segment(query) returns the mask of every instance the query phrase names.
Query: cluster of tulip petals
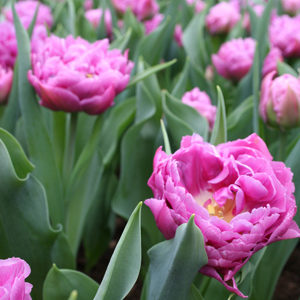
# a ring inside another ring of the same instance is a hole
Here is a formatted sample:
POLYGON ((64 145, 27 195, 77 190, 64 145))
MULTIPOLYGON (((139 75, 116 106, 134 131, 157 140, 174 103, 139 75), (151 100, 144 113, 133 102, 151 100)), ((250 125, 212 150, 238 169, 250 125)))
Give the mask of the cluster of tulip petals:
POLYGON ((133 67, 133 63, 128 60, 128 52, 126 51, 124 55, 118 50, 109 50, 109 42, 107 39, 101 40, 91 44, 81 38, 73 38, 71 35, 64 39, 54 36, 50 36, 45 42, 43 46, 37 52, 32 54, 32 64, 33 68, 28 72, 28 79, 34 87, 41 99, 40 104, 54 110, 60 110, 68 112, 74 112, 83 111, 89 114, 99 114, 111 106, 116 95, 125 89, 130 79, 130 73, 133 67))
POLYGON ((203 141, 202 137, 196 135, 183 137, 180 149, 171 155, 167 155, 160 147, 157 151, 154 158, 154 170, 148 182, 155 197, 144 201, 150 208, 154 216, 158 227, 167 239, 174 237, 176 229, 179 225, 187 222, 193 213, 195 216, 195 224, 200 228, 204 238, 206 252, 208 257, 208 264, 199 271, 205 274, 215 278, 224 284, 226 288, 244 298, 244 295, 238 290, 234 276, 256 251, 278 240, 300 237, 300 230, 293 220, 296 210, 295 199, 293 193, 295 188, 292 180, 293 174, 283 163, 274 161, 262 139, 254 133, 245 139, 221 144, 216 147, 203 141))

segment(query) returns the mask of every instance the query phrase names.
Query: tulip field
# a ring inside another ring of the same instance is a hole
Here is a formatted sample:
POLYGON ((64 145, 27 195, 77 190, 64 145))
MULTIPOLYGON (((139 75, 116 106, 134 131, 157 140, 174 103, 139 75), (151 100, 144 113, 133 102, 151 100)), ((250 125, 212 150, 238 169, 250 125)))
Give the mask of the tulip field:
POLYGON ((259 300, 300 299, 299 249, 300 161, 300 0, 19 0, 0 0, 0 300, 236 300, 240 299, 259 300), (288 277, 281 272, 293 269, 288 277))

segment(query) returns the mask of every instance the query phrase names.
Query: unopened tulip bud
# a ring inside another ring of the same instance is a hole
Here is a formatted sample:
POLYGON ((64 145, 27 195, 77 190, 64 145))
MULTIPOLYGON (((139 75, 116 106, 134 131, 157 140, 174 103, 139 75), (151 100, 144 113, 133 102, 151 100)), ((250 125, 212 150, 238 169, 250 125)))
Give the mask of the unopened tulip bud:
POLYGON ((12 85, 13 75, 13 71, 10 69, 2 68, 4 67, 0 66, 0 104, 4 103, 7 101, 12 85))
POLYGON ((270 72, 264 79, 262 83, 261 98, 259 107, 261 116, 263 120, 272 126, 283 128, 289 128, 293 127, 300 126, 300 79, 289 74, 285 74, 274 79, 276 72, 270 72))

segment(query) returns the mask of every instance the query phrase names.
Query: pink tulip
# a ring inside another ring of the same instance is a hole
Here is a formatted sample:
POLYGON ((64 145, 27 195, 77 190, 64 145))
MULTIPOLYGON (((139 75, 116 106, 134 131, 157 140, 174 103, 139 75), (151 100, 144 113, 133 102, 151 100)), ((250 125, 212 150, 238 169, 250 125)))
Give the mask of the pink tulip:
POLYGON ((162 14, 156 14, 153 18, 144 22, 145 30, 146 35, 150 34, 152 32, 157 29, 159 25, 160 25, 164 18, 164 15, 162 14))
POLYGON ((84 8, 85 10, 89 10, 93 9, 93 0, 85 0, 84 4, 84 8))
POLYGON ((139 21, 141 21, 151 17, 158 13, 159 9, 159 7, 156 1, 157 0, 138 0, 140 1, 132 0, 112 0, 112 4, 113 4, 116 10, 122 14, 124 14, 127 9, 133 10, 132 11, 139 21))
MULTIPOLYGON (((53 22, 53 18, 51 13, 51 9, 47 6, 38 2, 39 1, 22 1, 15 4, 15 8, 18 15, 22 23, 25 28, 29 28, 34 16, 34 14, 38 4, 39 4, 39 8, 37 17, 35 25, 47 25, 50 29, 52 26, 53 22)), ((5 9, 4 12, 5 17, 8 21, 13 22, 13 14, 11 8, 7 9, 5 9)))
POLYGON ((59 110, 70 112, 84 111, 90 114, 98 114, 102 112, 112 105, 115 96, 126 88, 130 78, 130 73, 133 67, 133 63, 128 60, 128 51, 123 55, 118 49, 109 50, 109 43, 107 39, 101 40, 91 44, 79 37, 74 39, 71 35, 64 39, 53 35, 47 38, 43 46, 37 52, 32 54, 32 70, 29 71, 28 76, 29 80, 36 90, 41 99, 40 104, 53 110, 59 110))
POLYGON ((264 61, 262 72, 263 77, 267 75, 269 73, 275 71, 277 72, 277 65, 278 61, 282 62, 283 61, 283 57, 280 50, 277 48, 272 48, 266 57, 264 61))
POLYGON ((174 32, 174 38, 178 46, 181 47, 183 46, 183 33, 182 26, 180 24, 176 24, 174 32))
MULTIPOLYGON (((92 9, 85 12, 85 17, 91 24, 96 30, 98 28, 101 21, 103 12, 102 9, 98 8, 100 9, 92 9)), ((109 9, 105 10, 104 22, 106 30, 108 36, 111 36, 112 34, 112 19, 111 14, 109 9)))
POLYGON ((180 149, 173 154, 168 155, 159 148, 154 157, 154 169, 148 183, 153 192, 154 197, 145 201, 146 205, 150 207, 158 227, 167 239, 173 238, 177 227, 188 221, 193 213, 195 217, 195 223, 202 232, 209 263, 200 269, 201 273, 213 277, 219 281, 230 291, 240 296, 245 297, 237 287, 234 276, 250 258, 255 252, 276 241, 300 237, 300 230, 293 219, 296 213, 296 207, 294 195, 294 185, 292 181, 293 174, 283 163, 274 161, 262 139, 255 134, 243 139, 214 146, 206 142, 198 135, 188 136, 183 137, 180 149))
POLYGON ((252 65, 255 51, 255 47, 256 43, 252 38, 245 38, 247 39, 238 38, 227 42, 222 45, 217 54, 212 55, 212 61, 218 73, 222 76, 228 79, 235 81, 239 80, 245 76, 249 71, 252 65))
POLYGON ((31 271, 29 265, 23 260, 19 258, 13 258, 15 257, 3 260, 0 260, 0 299, 7 300, 31 300, 30 291, 31 293, 32 285, 29 283, 25 282, 25 280, 29 275, 31 271))
POLYGON ((208 15, 206 17, 206 26, 209 32, 212 34, 228 33, 235 25, 240 19, 241 17, 240 13, 236 6, 229 2, 220 2, 211 8, 208 15))
POLYGON ((260 109, 260 113, 264 121, 269 123, 270 125, 277 126, 284 128, 300 126, 300 79, 293 76, 289 74, 285 74, 274 79, 276 73, 275 71, 268 74, 264 79, 262 83, 261 97, 259 109, 260 109))
POLYGON ((290 17, 286 15, 275 17, 271 23, 269 31, 271 45, 280 49, 284 57, 300 57, 300 32, 298 29, 300 26, 300 17, 290 17))
POLYGON ((186 0, 187 4, 191 6, 194 5, 195 7, 195 12, 198 13, 199 13, 204 10, 205 6, 205 2, 201 0, 186 0))
POLYGON ((208 121, 210 130, 212 130, 214 125, 216 114, 216 107, 210 103, 212 102, 207 94, 207 93, 200 91, 200 89, 196 87, 190 91, 185 93, 182 98, 182 102, 196 109, 199 113, 201 115, 208 121))
POLYGON ((286 12, 294 15, 298 13, 300 9, 300 1, 298 0, 283 0, 281 1, 283 9, 286 12))
POLYGON ((17 43, 14 26, 10 23, 6 21, 2 21, 4 22, 0 22, 0 65, 4 66, 8 68, 13 68, 17 55, 17 43))
POLYGON ((0 64, 0 104, 3 103, 5 103, 8 98, 12 86, 13 76, 13 72, 11 69, 7 69, 3 67, 0 64))

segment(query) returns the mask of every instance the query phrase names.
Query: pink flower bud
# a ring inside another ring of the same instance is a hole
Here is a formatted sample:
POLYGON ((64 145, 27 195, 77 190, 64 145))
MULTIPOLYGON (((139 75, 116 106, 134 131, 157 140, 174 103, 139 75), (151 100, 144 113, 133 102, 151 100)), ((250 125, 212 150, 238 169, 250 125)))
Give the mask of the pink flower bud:
POLYGON ((93 0, 85 0, 84 3, 84 9, 87 10, 93 9, 93 0))
POLYGON ((31 271, 29 265, 23 260, 19 258, 14 258, 4 259, 6 260, 0 260, 0 299, 15 300, 32 300, 30 295, 32 287, 30 283, 25 282, 25 280, 29 275, 31 271))
POLYGON ((300 57, 300 32, 298 29, 300 26, 300 17, 295 17, 293 18, 286 15, 276 17, 272 20, 269 31, 271 45, 280 49, 284 57, 300 57))
POLYGON ((255 51, 255 47, 256 43, 252 38, 248 38, 244 39, 240 38, 238 39, 230 40, 222 45, 217 54, 212 55, 212 61, 218 73, 222 76, 228 79, 235 81, 239 80, 245 76, 251 68, 255 51))
MULTIPOLYGON (((34 16, 34 14, 38 4, 39 4, 39 8, 38 13, 36 20, 36 25, 46 25, 50 28, 52 27, 53 21, 51 10, 49 7, 36 1, 23 1, 15 3, 15 7, 16 11, 24 27, 27 28, 29 27, 31 23, 34 16)), ((4 12, 5 17, 8 21, 13 22, 13 14, 11 8, 7 9, 5 9, 4 12)))
POLYGON ((13 76, 13 71, 10 69, 3 68, 0 64, 0 104, 5 103, 8 98, 12 86, 13 76))
POLYGON ((263 79, 262 86, 260 104, 259 109, 262 117, 264 121, 269 123, 270 125, 285 128, 300 126, 300 83, 299 79, 289 74, 285 74, 274 79, 276 72, 271 72, 263 79))
POLYGON ((238 10, 235 5, 232 4, 227 2, 220 2, 211 8, 208 15, 206 17, 206 26, 209 32, 212 34, 228 33, 235 25, 239 20, 240 20, 241 16, 238 10))
POLYGON ((159 9, 159 7, 156 1, 157 0, 138 0, 140 1, 132 0, 112 0, 112 3, 117 11, 122 14, 124 14, 125 13, 127 9, 131 9, 132 11, 139 21, 141 21, 151 17, 158 13, 159 9))
POLYGON ((219 281, 230 291, 240 296, 245 297, 237 287, 234 276, 250 258, 255 252, 276 241, 300 237, 300 230, 293 219, 296 213, 296 206, 294 194, 293 173, 281 162, 273 161, 267 147, 261 138, 255 134, 243 139, 214 146, 206 142, 198 135, 188 136, 183 137, 180 149, 173 154, 168 155, 159 148, 154 156, 153 172, 148 183, 155 197, 146 200, 145 204, 150 207, 158 227, 167 239, 173 238, 177 227, 188 222, 189 218, 194 214, 195 223, 200 229, 203 235, 205 247, 209 263, 200 269, 201 273, 213 277, 219 281))
POLYGON ((152 32, 158 28, 158 27, 161 23, 164 18, 164 15, 162 14, 156 14, 153 18, 144 22, 145 30, 146 35, 150 34, 152 32))
POLYGON ((196 87, 190 91, 185 93, 182 98, 182 102, 196 109, 199 113, 201 115, 208 121, 210 130, 212 130, 214 125, 216 114, 216 107, 210 103, 212 102, 207 94, 208 93, 203 92, 197 87, 196 87))
POLYGON ((298 0, 283 0, 281 1, 283 9, 286 12, 294 15, 298 13, 300 9, 300 1, 298 0))
POLYGON ((183 33, 182 26, 180 24, 176 24, 174 32, 174 38, 178 46, 181 47, 183 46, 183 42, 182 37, 183 39, 183 33))
MULTIPOLYGON (((102 9, 93 9, 86 11, 85 14, 86 19, 90 22, 93 27, 93 28, 97 29, 98 28, 101 21, 103 12, 102 9)), ((112 34, 112 19, 111 14, 109 9, 105 10, 104 22, 106 30, 108 36, 111 36, 112 34)))
POLYGON ((205 2, 201 0, 186 0, 187 4, 191 6, 194 5, 195 7, 195 12, 198 13, 199 13, 204 10, 205 6, 205 2))
POLYGON ((277 48, 272 48, 266 57, 264 61, 262 72, 263 77, 267 75, 269 73, 275 71, 277 72, 277 65, 278 61, 282 62, 283 61, 283 57, 280 50, 277 48))
POLYGON ((112 105, 115 96, 126 88, 130 78, 130 73, 133 67, 133 63, 128 60, 128 51, 123 55, 118 49, 109 50, 109 43, 107 39, 101 40, 91 44, 85 40, 79 37, 74 39, 71 35, 64 39, 53 35, 45 40, 43 47, 39 48, 37 52, 32 54, 32 70, 29 71, 28 76, 29 80, 36 90, 41 99, 40 104, 53 110, 60 110, 68 112, 84 111, 90 114, 98 114, 102 112, 112 105))

